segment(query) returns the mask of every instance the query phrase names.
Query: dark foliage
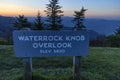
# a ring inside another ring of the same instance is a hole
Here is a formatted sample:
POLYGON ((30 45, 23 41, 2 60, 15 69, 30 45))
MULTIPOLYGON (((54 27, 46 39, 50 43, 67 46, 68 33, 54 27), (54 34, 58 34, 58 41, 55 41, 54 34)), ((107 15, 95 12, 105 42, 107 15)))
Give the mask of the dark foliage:
POLYGON ((83 24, 83 23, 85 16, 85 11, 88 9, 84 9, 84 7, 82 7, 82 9, 79 11, 74 11, 75 15, 74 13, 74 17, 75 17, 73 21, 74 21, 75 25, 75 27, 74 25, 75 29, 84 29, 85 27, 83 24))
POLYGON ((14 23, 14 27, 18 30, 20 30, 26 28, 30 28, 31 25, 30 22, 28 22, 27 18, 24 17, 24 15, 18 15, 20 16, 16 17, 16 22, 14 23))
POLYGON ((37 18, 35 20, 35 30, 43 30, 45 28, 43 27, 44 23, 42 21, 40 12, 38 10, 37 18))
POLYGON ((111 35, 107 37, 107 39, 106 44, 107 42, 109 46, 112 47, 120 47, 120 35, 111 35))
POLYGON ((51 30, 59 30, 63 27, 61 23, 62 19, 60 18, 64 15, 62 13, 64 12, 60 9, 63 7, 59 6, 59 5, 58 1, 60 0, 50 0, 49 2, 51 3, 46 5, 48 6, 46 8, 48 9, 44 11, 46 12, 48 19, 45 21, 47 21, 48 27, 50 27, 51 30))
POLYGON ((90 46, 97 47, 103 47, 107 46, 106 41, 106 36, 102 34, 99 34, 96 39, 90 40, 90 46))
POLYGON ((115 34, 118 35, 120 35, 120 27, 117 29, 116 30, 115 34))
POLYGON ((105 41, 99 40, 91 40, 90 42, 90 46, 95 47, 105 47, 105 41))
POLYGON ((120 28, 116 29, 116 31, 114 35, 111 35, 107 37, 107 42, 110 47, 120 47, 120 28))

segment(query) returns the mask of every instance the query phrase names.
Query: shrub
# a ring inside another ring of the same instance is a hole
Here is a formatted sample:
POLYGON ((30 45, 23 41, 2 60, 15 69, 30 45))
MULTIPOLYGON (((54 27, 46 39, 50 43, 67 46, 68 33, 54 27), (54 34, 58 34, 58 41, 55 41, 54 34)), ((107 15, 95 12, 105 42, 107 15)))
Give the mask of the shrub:
POLYGON ((2 38, 0 38, 0 45, 4 45, 7 44, 8 41, 6 39, 2 38))

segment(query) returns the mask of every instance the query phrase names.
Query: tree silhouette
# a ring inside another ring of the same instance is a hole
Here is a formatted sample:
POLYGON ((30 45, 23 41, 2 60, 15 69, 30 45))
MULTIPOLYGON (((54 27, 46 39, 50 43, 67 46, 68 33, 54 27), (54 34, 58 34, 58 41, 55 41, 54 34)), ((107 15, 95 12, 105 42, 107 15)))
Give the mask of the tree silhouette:
POLYGON ((84 9, 84 7, 82 7, 82 9, 79 11, 74 11, 75 15, 74 13, 74 20, 73 20, 75 24, 74 28, 77 29, 82 29, 86 28, 83 23, 85 16, 85 11, 88 9, 84 9))
POLYGON ((120 35, 120 27, 118 28, 117 28, 115 33, 116 35, 120 35))
POLYGON ((120 27, 117 29, 116 30, 115 34, 111 35, 107 37, 107 41, 105 42, 110 43, 108 44, 112 47, 120 47, 120 27))
POLYGON ((14 27, 19 30, 26 28, 30 28, 31 25, 30 22, 28 22, 27 18, 24 17, 24 15, 18 15, 20 16, 16 17, 16 22, 14 23, 14 27))
POLYGON ((63 7, 59 6, 59 5, 58 1, 60 0, 50 0, 49 2, 51 3, 46 5, 48 6, 46 8, 48 9, 44 11, 46 12, 48 19, 46 20, 47 22, 49 28, 50 26, 50 29, 55 30, 59 30, 63 27, 61 23, 62 19, 60 18, 64 15, 62 13, 64 12, 60 9, 63 7))
POLYGON ((40 12, 38 10, 37 18, 35 20, 35 30, 43 30, 44 29, 43 25, 44 23, 42 21, 40 12))

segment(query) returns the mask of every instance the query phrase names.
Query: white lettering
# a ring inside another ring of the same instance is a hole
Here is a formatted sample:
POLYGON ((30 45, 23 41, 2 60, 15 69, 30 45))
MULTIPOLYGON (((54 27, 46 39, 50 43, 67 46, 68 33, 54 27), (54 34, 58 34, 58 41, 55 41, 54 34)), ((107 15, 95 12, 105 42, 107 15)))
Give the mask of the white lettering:
POLYGON ((65 50, 63 49, 56 49, 52 51, 55 53, 65 53, 65 50))
POLYGON ((46 50, 40 50, 40 53, 51 53, 52 51, 53 50, 48 50, 44 49, 46 50))
POLYGON ((38 44, 37 43, 33 43, 33 48, 38 48, 38 44))
POLYGON ((84 41, 85 40, 85 36, 83 35, 81 35, 81 40, 84 41))
POLYGON ((22 41, 24 40, 24 36, 18 36, 18 38, 21 42, 22 41))
POLYGON ((85 40, 85 36, 83 35, 79 36, 66 36, 66 40, 69 41, 84 41, 85 40))
POLYGON ((18 40, 23 41, 63 41, 63 36, 56 36, 58 35, 52 36, 34 36, 30 35, 32 36, 18 36, 18 40))
POLYGON ((25 36, 25 41, 29 41, 29 40, 28 36, 25 36))
POLYGON ((41 43, 38 44, 41 49, 44 45, 41 43))
POLYGON ((31 42, 33 40, 33 36, 29 36, 31 42))
POLYGON ((33 48, 72 48, 72 43, 33 43, 33 48))

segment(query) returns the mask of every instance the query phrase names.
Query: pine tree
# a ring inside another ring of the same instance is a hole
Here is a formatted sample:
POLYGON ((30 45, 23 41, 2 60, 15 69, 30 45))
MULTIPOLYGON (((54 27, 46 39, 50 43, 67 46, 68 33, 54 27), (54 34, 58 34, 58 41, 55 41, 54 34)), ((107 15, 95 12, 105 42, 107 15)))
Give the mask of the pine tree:
POLYGON ((44 11, 46 12, 48 19, 47 18, 48 27, 49 27, 53 30, 60 30, 62 27, 61 21, 62 21, 61 17, 64 15, 62 13, 64 12, 60 9, 63 7, 59 6, 59 5, 58 1, 60 0, 50 0, 49 2, 51 3, 46 5, 48 6, 46 8, 48 9, 44 11))
POLYGON ((118 28, 117 28, 115 33, 116 35, 120 35, 120 27, 118 28))
POLYGON ((38 10, 37 18, 35 20, 35 30, 43 30, 44 29, 43 24, 41 17, 41 15, 39 11, 38 10))
POLYGON ((26 28, 30 28, 31 25, 30 22, 28 22, 27 18, 24 17, 24 15, 18 15, 20 16, 16 17, 16 22, 14 23, 14 27, 19 30, 26 28))
POLYGON ((115 34, 113 35, 109 35, 107 38, 106 42, 112 47, 120 47, 120 26, 118 29, 117 27, 115 34))
POLYGON ((82 9, 79 11, 74 11, 75 15, 73 16, 75 17, 73 21, 75 22, 75 24, 74 28, 77 29, 82 29, 86 28, 83 23, 85 16, 85 11, 88 9, 84 9, 84 7, 82 7, 82 9))

